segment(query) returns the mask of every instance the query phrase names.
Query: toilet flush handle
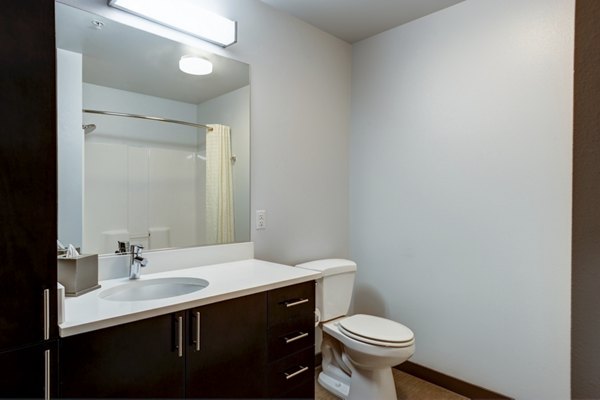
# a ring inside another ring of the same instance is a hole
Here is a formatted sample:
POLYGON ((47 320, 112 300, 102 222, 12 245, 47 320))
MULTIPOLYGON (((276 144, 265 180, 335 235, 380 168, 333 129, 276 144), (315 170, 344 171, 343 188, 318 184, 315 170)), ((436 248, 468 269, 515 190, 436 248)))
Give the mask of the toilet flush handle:
POLYGON ((314 312, 315 316, 315 327, 317 327, 321 321, 321 313, 319 309, 317 307, 314 312))

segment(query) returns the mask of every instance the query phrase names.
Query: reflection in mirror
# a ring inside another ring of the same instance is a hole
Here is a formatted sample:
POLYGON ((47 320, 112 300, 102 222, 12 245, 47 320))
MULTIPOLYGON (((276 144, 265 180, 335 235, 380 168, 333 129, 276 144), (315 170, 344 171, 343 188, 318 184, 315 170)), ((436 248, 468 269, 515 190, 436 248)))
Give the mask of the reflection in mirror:
POLYGON ((250 241, 249 192, 249 66, 244 64, 150 34, 60 3, 56 3, 59 188, 59 240, 81 247, 84 253, 115 253, 118 241, 140 244, 147 249, 155 249, 250 241), (189 75, 179 70, 178 64, 181 57, 188 55, 199 56, 213 63, 213 73, 205 76, 189 75), (99 113, 94 111, 157 117, 206 127, 99 113))

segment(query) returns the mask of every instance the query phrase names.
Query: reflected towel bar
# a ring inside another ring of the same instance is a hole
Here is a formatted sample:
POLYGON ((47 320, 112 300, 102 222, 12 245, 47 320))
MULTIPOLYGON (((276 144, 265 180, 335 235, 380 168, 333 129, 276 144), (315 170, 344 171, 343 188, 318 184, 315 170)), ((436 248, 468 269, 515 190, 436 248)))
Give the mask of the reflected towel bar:
POLYGON ((204 128, 210 131, 214 130, 210 127, 205 125, 194 123, 164 118, 160 117, 148 116, 133 114, 116 112, 108 111, 104 111, 88 109, 81 110, 85 113, 89 113, 96 114, 116 116, 150 120, 171 123, 179 124, 199 128, 204 128))

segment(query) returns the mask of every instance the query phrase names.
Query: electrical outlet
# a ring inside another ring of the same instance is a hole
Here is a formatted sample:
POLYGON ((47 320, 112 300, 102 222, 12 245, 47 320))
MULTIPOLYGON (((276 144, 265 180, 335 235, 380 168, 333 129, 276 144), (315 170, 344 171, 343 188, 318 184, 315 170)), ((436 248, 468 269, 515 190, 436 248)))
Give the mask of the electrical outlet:
POLYGON ((266 210, 256 210, 256 230, 262 230, 266 229, 267 225, 266 220, 266 210))

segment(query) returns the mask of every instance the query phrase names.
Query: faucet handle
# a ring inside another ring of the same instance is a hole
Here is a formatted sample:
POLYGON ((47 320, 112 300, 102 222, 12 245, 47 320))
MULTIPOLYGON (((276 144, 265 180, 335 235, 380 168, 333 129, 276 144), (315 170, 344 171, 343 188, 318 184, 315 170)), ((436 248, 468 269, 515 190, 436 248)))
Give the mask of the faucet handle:
POLYGON ((115 253, 123 254, 127 253, 129 247, 129 241, 118 241, 118 249, 115 253))
POLYGON ((141 253, 144 248, 142 245, 136 244, 132 244, 130 247, 130 251, 133 255, 138 256, 136 255, 141 255, 141 253))

